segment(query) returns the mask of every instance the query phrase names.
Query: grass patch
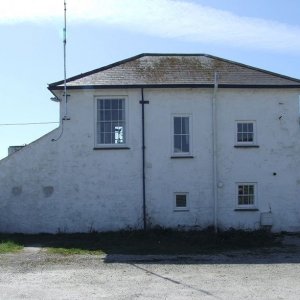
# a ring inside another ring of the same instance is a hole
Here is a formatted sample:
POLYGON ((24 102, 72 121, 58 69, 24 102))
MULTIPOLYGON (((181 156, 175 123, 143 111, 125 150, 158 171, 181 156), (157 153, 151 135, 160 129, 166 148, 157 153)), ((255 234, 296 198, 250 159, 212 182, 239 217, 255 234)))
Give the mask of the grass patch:
POLYGON ((190 254, 215 253, 230 250, 249 250, 257 248, 267 248, 279 245, 278 236, 266 231, 260 230, 255 231, 231 230, 223 231, 216 234, 211 228, 204 230, 183 231, 168 229, 155 229, 146 231, 138 230, 127 230, 115 232, 62 234, 48 234, 26 235, 21 234, 5 235, 0 235, 0 240, 5 240, 4 236, 9 240, 19 245, 31 246, 36 245, 47 248, 50 253, 54 253, 66 255, 77 254, 179 254, 190 254))
POLYGON ((7 241, 1 241, 0 244, 0 254, 7 253, 12 253, 17 252, 23 249, 23 246, 13 241, 9 241, 9 240, 7 241))

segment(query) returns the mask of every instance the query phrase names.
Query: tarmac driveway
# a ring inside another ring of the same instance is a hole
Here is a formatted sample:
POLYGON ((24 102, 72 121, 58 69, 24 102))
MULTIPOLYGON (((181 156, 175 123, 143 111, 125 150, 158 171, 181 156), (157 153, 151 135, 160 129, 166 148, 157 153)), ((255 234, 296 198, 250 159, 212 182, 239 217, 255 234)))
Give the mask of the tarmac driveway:
POLYGON ((222 255, 172 256, 125 256, 119 255, 97 256, 67 256, 48 254, 43 250, 38 248, 28 248, 17 254, 0 254, 0 299, 162 299, 280 299, 300 299, 300 255, 299 248, 296 244, 287 250, 277 249, 271 251, 247 252, 228 252, 222 255))

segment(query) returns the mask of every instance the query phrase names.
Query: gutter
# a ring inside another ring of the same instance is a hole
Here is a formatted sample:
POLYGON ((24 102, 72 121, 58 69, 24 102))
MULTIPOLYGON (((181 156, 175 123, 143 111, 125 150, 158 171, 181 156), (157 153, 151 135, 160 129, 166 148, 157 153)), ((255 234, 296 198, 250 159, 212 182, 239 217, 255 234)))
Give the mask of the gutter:
MULTIPOLYGON (((120 89, 143 88, 213 88, 215 84, 116 84, 114 85, 72 85, 74 86, 68 85, 68 90, 94 89, 120 89)), ((254 84, 219 84, 218 87, 221 88, 244 88, 267 89, 300 89, 300 84, 290 85, 272 85, 262 84, 258 85, 254 84)), ((58 86, 54 85, 49 85, 48 88, 50 91, 54 90, 64 90, 64 87, 60 85, 58 86)))

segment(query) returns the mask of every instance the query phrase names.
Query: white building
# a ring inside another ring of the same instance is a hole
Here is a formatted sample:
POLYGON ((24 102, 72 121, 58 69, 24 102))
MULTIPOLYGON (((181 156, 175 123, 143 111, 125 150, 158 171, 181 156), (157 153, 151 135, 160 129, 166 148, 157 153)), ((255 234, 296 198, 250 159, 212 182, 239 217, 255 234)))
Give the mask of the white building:
POLYGON ((59 102, 62 122, 58 128, 0 161, 0 231, 32 233, 39 232, 79 232, 117 230, 123 228, 140 228, 153 226, 202 228, 212 225, 224 228, 256 229, 263 225, 272 225, 272 231, 300 231, 300 140, 299 107, 300 80, 208 55, 188 54, 143 54, 67 79, 67 105, 63 93, 63 81, 50 84, 49 89, 59 102))

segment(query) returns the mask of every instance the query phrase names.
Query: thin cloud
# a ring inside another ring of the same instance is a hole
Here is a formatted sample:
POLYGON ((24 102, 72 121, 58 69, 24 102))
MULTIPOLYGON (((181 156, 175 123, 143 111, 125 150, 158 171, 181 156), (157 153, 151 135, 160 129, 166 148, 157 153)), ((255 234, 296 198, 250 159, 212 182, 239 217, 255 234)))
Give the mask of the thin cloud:
MULTIPOLYGON (((91 22, 96 25, 101 24, 111 25, 154 36, 186 40, 196 42, 226 44, 249 48, 285 52, 298 52, 300 47, 300 27, 263 19, 242 17, 227 11, 220 10, 182 0, 83 0, 68 0, 68 22, 91 22)), ((12 0, 8 1, 0 0, 0 23, 15 23, 27 21, 33 22, 56 21, 63 18, 63 0, 12 0)))

